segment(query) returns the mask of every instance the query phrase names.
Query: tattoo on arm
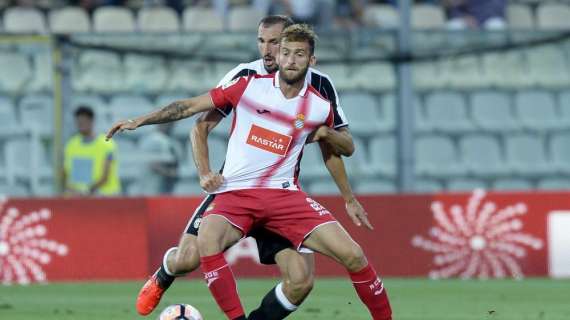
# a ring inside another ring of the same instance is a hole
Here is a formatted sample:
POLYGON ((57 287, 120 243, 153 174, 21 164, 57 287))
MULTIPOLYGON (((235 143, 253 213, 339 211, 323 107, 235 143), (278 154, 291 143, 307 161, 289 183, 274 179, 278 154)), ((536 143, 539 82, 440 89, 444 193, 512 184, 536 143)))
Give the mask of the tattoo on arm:
POLYGON ((191 114, 188 113, 188 110, 191 106, 183 101, 176 101, 148 115, 144 120, 142 124, 144 125, 165 123, 174 121, 189 117, 191 114))

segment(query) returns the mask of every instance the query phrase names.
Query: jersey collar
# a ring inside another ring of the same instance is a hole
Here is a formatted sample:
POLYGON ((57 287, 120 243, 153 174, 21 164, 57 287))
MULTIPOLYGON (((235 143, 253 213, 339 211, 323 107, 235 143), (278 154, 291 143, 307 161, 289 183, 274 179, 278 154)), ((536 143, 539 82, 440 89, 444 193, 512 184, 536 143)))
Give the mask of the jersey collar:
MULTIPOLYGON (((308 92, 308 81, 310 72, 308 71, 306 75, 304 80, 304 84, 302 88, 299 92, 298 96, 302 97, 306 97, 306 96, 308 92)), ((280 85, 278 80, 280 71, 277 71, 274 76, 273 80, 273 84, 275 88, 280 88, 280 85)))

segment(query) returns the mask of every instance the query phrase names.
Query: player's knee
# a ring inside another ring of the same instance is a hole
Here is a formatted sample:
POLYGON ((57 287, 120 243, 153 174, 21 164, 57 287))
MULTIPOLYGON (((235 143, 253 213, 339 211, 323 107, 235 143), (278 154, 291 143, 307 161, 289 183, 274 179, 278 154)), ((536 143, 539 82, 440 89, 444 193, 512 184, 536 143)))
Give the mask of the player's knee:
MULTIPOLYGON (((313 288, 314 284, 314 279, 311 274, 307 274, 290 280, 289 286, 291 291, 291 296, 298 298, 295 300, 301 300, 305 298, 310 293, 313 288)), ((296 304, 301 301, 295 301, 296 304)))
POLYGON ((344 254, 342 258, 342 261, 344 265, 349 271, 354 272, 358 271, 365 267, 367 263, 366 258, 362 249, 359 245, 355 244, 349 248, 344 254))

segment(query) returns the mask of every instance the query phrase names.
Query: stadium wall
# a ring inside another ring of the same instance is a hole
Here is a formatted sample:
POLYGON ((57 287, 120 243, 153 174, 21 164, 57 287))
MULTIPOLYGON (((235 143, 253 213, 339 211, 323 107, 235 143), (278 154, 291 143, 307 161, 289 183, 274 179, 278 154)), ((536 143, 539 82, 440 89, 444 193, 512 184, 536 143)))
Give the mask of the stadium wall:
MULTIPOLYGON (((449 277, 482 278, 538 276, 570 277, 570 192, 552 193, 488 193, 478 190, 468 194, 360 196, 360 200, 368 212, 376 230, 368 231, 354 226, 345 213, 342 199, 335 197, 316 197, 318 201, 335 214, 345 227, 363 247, 373 264, 385 276, 445 278, 449 277)), ((7 199, 0 209, 0 279, 3 283, 48 281, 74 281, 140 279, 153 272, 162 258, 163 251, 176 244, 190 216, 201 200, 197 198, 156 197, 152 198, 96 199, 7 199)), ((246 240, 227 252, 227 259, 233 265, 236 275, 244 277, 265 277, 278 275, 277 268, 258 265, 256 261, 256 250, 254 241, 246 240)), ((344 276, 344 271, 326 258, 317 257, 317 273, 321 276, 344 276)))

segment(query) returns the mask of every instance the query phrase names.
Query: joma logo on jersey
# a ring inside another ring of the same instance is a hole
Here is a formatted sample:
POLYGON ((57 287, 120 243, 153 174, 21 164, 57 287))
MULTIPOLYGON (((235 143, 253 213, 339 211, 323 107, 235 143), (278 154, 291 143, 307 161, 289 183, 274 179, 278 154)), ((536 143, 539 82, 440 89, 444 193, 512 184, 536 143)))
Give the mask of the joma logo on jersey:
POLYGON ((266 151, 282 156, 286 155, 291 142, 291 136, 284 135, 261 127, 254 125, 252 126, 247 139, 247 144, 266 151))

